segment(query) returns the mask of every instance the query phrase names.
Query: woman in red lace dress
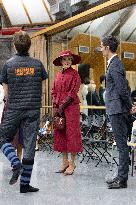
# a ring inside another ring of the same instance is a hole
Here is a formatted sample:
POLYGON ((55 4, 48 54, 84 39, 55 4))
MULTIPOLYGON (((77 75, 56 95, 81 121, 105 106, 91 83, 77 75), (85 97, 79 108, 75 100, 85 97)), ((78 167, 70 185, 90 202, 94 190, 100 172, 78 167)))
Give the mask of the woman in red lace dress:
POLYGON ((57 151, 62 152, 63 156, 63 161, 60 169, 57 173, 63 173, 66 175, 70 175, 74 173, 75 165, 75 161, 77 153, 82 151, 83 148, 82 145, 80 126, 80 108, 79 104, 80 102, 77 94, 79 90, 80 86, 80 78, 77 71, 71 67, 71 65, 75 65, 79 63, 80 59, 80 56, 72 54, 70 51, 64 51, 60 53, 59 57, 54 60, 53 62, 55 66, 61 66, 61 70, 56 76, 52 90, 52 98, 54 110, 54 115, 63 116, 64 114, 66 121, 66 126, 64 130, 59 130, 55 129, 54 132, 54 150, 57 151), (70 162, 68 159, 68 153, 70 153, 70 162))

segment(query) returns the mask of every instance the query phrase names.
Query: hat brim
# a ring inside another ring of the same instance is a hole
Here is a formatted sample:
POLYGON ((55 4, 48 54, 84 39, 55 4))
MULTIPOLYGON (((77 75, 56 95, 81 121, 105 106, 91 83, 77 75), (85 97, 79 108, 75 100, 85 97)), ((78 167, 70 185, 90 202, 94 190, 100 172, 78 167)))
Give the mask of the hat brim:
POLYGON ((77 64, 81 61, 81 57, 77 55, 73 54, 72 55, 68 55, 60 56, 53 61, 53 64, 56 66, 62 66, 62 65, 61 61, 63 57, 73 56, 71 57, 73 57, 72 64, 72 65, 76 65, 77 64))

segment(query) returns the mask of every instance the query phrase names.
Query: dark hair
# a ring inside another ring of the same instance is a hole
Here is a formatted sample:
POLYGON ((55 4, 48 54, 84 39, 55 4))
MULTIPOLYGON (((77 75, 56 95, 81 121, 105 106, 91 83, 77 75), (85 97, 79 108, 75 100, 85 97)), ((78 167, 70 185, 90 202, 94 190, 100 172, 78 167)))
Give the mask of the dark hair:
POLYGON ((0 83, 2 86, 2 74, 0 74, 0 83))
POLYGON ((105 81, 106 77, 104 74, 100 76, 100 83, 102 84, 103 81, 105 81))
POLYGON ((129 93, 131 93, 131 89, 128 79, 126 79, 127 88, 129 91, 129 93))
POLYGON ((118 47, 119 43, 116 37, 114 36, 109 35, 111 36, 106 36, 102 38, 102 42, 104 46, 109 46, 109 48, 111 51, 111 52, 115 53, 118 47))
POLYGON ((13 42, 17 51, 17 52, 22 53, 27 53, 31 45, 31 39, 29 35, 25 32, 23 31, 18 31, 20 32, 17 32, 14 34, 14 38, 13 42))
POLYGON ((90 70, 90 65, 88 64, 79 64, 78 67, 78 72, 81 79, 81 83, 84 84, 85 78, 88 78, 89 80, 90 70))
POLYGON ((90 79, 87 77, 85 77, 83 81, 84 84, 90 84, 90 79))

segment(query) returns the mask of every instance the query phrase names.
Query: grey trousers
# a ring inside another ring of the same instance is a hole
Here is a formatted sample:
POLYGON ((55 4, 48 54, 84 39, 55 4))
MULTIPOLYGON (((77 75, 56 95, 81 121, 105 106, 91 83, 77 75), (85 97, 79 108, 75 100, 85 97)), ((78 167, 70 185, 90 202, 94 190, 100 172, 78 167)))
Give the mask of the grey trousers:
POLYGON ((128 180, 129 164, 129 149, 127 145, 127 142, 128 134, 130 121, 129 123, 129 117, 127 113, 122 113, 120 114, 110 115, 109 117, 111 124, 113 132, 113 136, 114 135, 118 150, 119 150, 119 161, 118 174, 118 178, 121 180, 128 180))
POLYGON ((33 160, 35 155, 35 150, 37 134, 38 129, 39 125, 40 114, 40 110, 12 110, 8 109, 1 124, 0 125, 0 149, 2 145, 13 140, 13 138, 17 131, 20 126, 21 125, 23 136, 23 141, 24 147, 23 158, 27 160, 33 160))

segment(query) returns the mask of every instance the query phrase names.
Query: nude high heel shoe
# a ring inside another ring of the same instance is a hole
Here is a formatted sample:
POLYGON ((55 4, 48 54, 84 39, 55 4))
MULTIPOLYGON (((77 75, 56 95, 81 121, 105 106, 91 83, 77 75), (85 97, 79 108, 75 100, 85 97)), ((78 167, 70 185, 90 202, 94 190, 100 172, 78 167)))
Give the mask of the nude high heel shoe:
POLYGON ((54 173, 64 173, 69 166, 69 161, 65 163, 61 166, 60 170, 59 170, 54 173))
POLYGON ((64 173, 64 175, 72 175, 74 173, 76 166, 74 162, 70 161, 69 164, 69 166, 64 173))

